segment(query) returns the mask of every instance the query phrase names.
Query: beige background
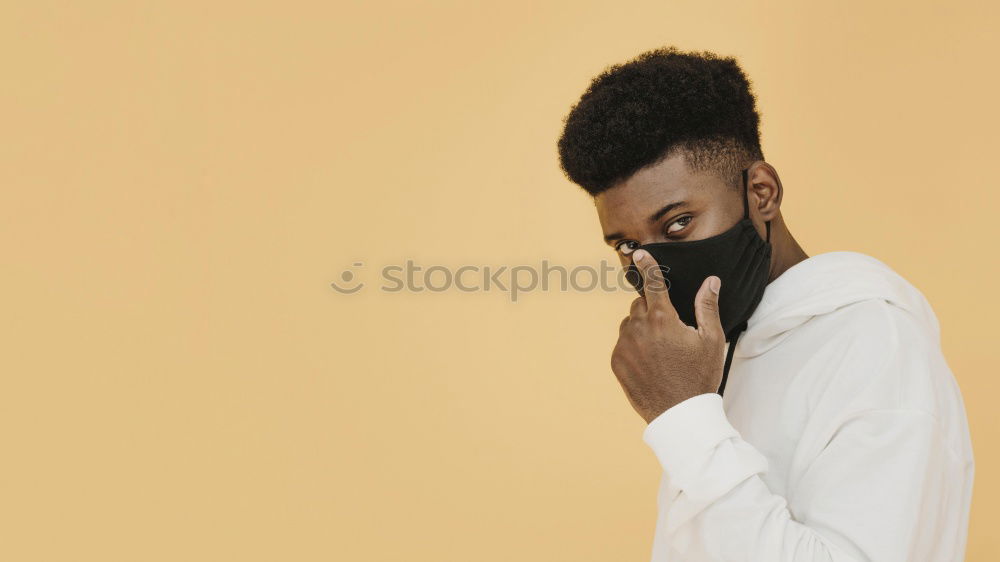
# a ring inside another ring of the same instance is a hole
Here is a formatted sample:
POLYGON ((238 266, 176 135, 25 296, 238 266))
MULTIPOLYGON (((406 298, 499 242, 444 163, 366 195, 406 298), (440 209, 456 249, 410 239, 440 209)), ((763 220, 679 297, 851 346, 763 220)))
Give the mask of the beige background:
POLYGON ((945 353, 965 395, 978 465, 967 559, 992 561, 1000 553, 998 483, 997 330, 998 144, 997 9, 996 2, 492 2, 49 2, 5 2, 0 13, 2 140, 0 144, 2 325, 0 363, 0 559, 13 560, 647 561, 653 534, 658 464, 641 440, 642 420, 632 411, 609 367, 609 354, 631 294, 535 292, 512 304, 506 292, 386 294, 374 289, 380 267, 410 258, 423 265, 595 264, 608 258, 591 202, 558 169, 555 145, 563 115, 603 67, 665 44, 738 56, 760 97, 764 153, 783 177, 786 222, 809 254, 854 249, 882 259, 924 292, 940 317, 945 353), (329 288, 347 268, 370 285, 351 297, 329 288))

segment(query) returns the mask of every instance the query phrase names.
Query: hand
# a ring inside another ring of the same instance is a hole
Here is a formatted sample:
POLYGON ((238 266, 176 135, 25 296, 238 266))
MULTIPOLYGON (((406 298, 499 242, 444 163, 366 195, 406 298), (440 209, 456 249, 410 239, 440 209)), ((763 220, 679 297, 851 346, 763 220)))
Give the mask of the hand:
POLYGON ((649 253, 643 250, 636 250, 632 256, 643 278, 643 296, 637 297, 632 303, 629 315, 621 322, 618 341, 612 354, 611 366, 633 407, 648 423, 672 406, 694 396, 717 391, 721 383, 724 363, 723 350, 726 343, 718 311, 719 294, 710 288, 710 283, 722 281, 716 276, 706 277, 695 298, 695 313, 697 328, 686 325, 680 319, 670 299, 662 270, 649 253))

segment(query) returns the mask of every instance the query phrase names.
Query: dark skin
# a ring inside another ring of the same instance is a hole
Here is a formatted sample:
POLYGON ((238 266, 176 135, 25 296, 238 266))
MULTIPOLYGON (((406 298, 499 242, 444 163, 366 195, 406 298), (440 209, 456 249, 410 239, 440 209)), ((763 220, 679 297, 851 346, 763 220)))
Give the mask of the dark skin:
MULTIPOLYGON (((648 423, 671 407, 691 397, 716 391, 721 383, 726 344, 718 312, 718 293, 712 290, 711 283, 720 280, 715 276, 707 277, 695 298, 696 328, 683 324, 670 300, 661 271, 647 251, 635 250, 637 245, 658 242, 698 240, 720 234, 743 218, 743 190, 734 190, 709 172, 691 173, 679 151, 659 163, 641 170, 623 182, 597 195, 594 199, 605 240, 616 251, 623 266, 627 266, 634 260, 645 280, 645 294, 631 302, 630 312, 620 325, 619 338, 612 354, 611 367, 634 409, 648 423), (679 201, 687 203, 664 210, 668 204, 679 201)), ((764 222, 770 220, 772 252, 768 284, 795 264, 809 257, 787 229, 780 212, 783 189, 777 171, 765 161, 755 161, 749 167, 747 193, 751 219, 762 239, 767 237, 764 222)))

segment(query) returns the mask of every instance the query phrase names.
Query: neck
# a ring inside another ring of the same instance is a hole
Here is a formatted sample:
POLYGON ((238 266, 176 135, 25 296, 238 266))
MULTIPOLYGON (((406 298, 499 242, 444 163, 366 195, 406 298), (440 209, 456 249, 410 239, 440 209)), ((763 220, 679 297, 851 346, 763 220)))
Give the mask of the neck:
POLYGON ((771 233, 772 255, 768 283, 774 280, 791 267, 809 257, 788 230, 780 214, 771 220, 771 233))

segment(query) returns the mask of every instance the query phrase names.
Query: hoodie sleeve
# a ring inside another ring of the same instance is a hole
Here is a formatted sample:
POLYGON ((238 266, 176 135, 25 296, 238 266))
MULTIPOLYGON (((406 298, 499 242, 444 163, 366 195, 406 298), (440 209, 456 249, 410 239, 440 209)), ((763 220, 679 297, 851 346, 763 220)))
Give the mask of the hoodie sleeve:
POLYGON ((963 477, 963 465, 950 454, 937 419, 926 411, 902 409, 880 409, 861 411, 844 417, 827 443, 787 494, 795 498, 793 514, 785 497, 772 493, 760 476, 769 469, 766 457, 740 436, 724 414, 722 397, 714 392, 691 397, 664 412, 647 426, 642 436, 660 461, 672 493, 672 500, 660 505, 665 528, 658 531, 669 545, 654 545, 654 562, 676 559, 665 556, 668 548, 684 561, 861 561, 898 562, 930 559, 921 542, 921 533, 947 532, 948 516, 940 507, 951 503, 949 482, 963 477))

